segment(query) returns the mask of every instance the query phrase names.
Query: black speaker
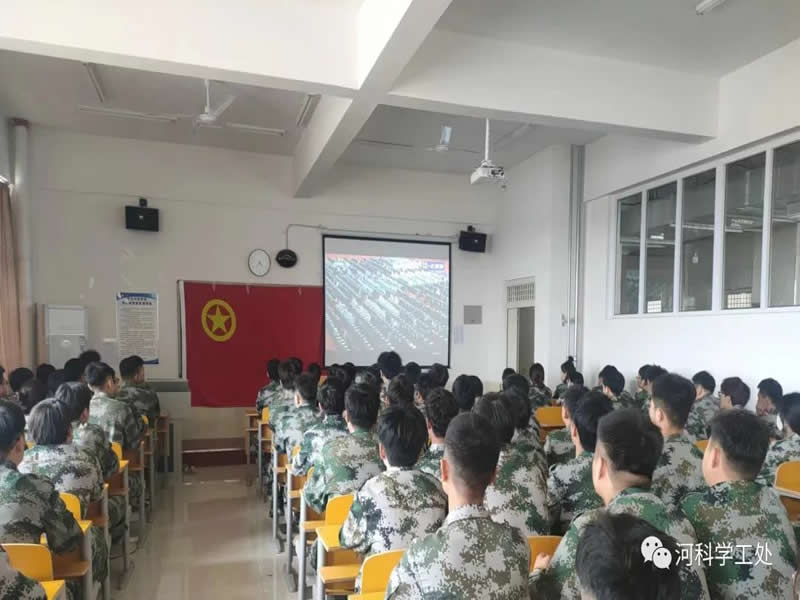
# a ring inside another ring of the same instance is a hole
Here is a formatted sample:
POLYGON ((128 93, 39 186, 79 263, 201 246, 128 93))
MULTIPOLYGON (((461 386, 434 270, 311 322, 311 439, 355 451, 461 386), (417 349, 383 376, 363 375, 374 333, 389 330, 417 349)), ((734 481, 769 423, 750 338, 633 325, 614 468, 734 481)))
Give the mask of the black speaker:
POLYGON ((155 208, 151 208, 139 206, 125 206, 126 229, 157 232, 159 231, 159 210, 155 208))
POLYGON ((487 234, 474 231, 474 228, 470 227, 467 231, 461 231, 459 235, 459 249, 466 251, 483 253, 486 249, 487 234))

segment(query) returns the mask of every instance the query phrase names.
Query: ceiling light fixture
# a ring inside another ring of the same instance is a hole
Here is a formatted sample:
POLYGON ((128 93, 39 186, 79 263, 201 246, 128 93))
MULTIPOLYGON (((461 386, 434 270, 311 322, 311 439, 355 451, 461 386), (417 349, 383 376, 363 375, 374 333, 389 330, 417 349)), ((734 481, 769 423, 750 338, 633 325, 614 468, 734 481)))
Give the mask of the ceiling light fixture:
POLYGON ((105 94, 100 82, 98 76, 96 72, 95 65, 91 63, 84 63, 87 73, 93 85, 97 95, 100 103, 103 104, 105 103, 105 94))
POLYGON ((230 128, 250 133, 260 134, 281 137, 285 135, 286 131, 283 129, 270 128, 244 124, 227 122, 226 126, 230 128))
POLYGON ((318 94, 307 94, 296 120, 296 127, 301 128, 306 127, 312 116, 321 96, 318 94))
POLYGON ((105 116, 120 118, 130 118, 153 121, 164 122, 176 122, 179 117, 170 115, 155 114, 119 109, 79 105, 78 109, 83 112, 88 112, 98 114, 105 116))
POLYGON ((696 9, 696 15, 704 15, 716 8, 728 0, 703 0, 697 4, 696 9))

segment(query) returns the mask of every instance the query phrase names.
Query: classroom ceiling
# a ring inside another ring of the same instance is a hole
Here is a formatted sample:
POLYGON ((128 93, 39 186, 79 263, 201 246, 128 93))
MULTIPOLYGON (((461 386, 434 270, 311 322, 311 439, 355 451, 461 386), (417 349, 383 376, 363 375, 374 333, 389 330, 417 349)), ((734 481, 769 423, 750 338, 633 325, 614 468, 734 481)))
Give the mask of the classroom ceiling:
POLYGON ((730 0, 702 17, 694 13, 698 0, 481 0, 454 0, 436 26, 441 29, 583 54, 601 56, 712 76, 723 75, 783 46, 800 36, 800 0, 730 0))

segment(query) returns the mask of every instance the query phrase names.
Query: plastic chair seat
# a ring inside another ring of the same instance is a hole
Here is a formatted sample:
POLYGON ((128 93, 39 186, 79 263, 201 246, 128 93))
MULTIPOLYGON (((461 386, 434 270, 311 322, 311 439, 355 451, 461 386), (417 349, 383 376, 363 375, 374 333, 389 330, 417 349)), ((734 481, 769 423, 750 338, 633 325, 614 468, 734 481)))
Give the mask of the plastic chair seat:
POLYGON ((321 579, 325 584, 346 583, 352 582, 354 584, 359 572, 361 565, 359 564, 348 564, 346 565, 323 567, 321 570, 321 579))

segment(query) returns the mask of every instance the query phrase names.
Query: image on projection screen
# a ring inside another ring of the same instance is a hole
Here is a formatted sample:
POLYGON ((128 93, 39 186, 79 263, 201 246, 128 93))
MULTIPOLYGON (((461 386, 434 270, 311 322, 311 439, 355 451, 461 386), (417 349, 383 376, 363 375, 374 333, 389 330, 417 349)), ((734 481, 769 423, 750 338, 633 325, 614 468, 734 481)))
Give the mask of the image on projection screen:
POLYGON ((394 349, 405 362, 414 361, 425 367, 436 362, 449 364, 450 298, 450 245, 446 243, 421 243, 329 236, 323 237, 325 297, 325 365, 350 362, 358 366, 372 365, 381 351, 394 349))

